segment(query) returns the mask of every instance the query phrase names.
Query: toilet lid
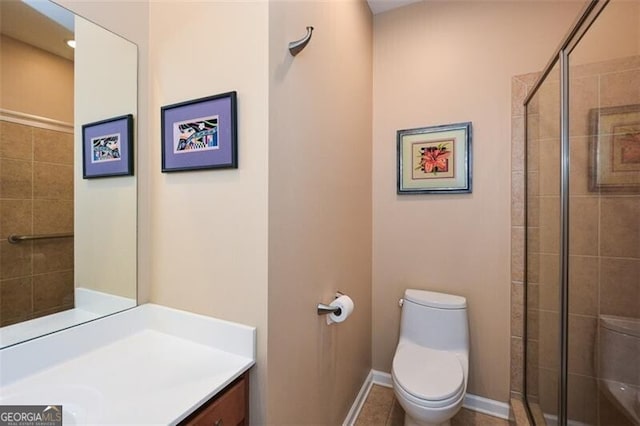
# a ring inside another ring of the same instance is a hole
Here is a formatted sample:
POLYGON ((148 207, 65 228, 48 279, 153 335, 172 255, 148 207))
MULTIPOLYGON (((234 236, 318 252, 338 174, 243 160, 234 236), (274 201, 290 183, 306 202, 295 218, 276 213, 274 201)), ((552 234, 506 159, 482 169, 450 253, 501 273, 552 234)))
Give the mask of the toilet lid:
POLYGON ((405 342, 398 347, 393 360, 393 372, 396 380, 403 389, 417 398, 433 401, 447 399, 459 393, 464 385, 464 375, 462 367, 454 353, 436 350, 405 342))

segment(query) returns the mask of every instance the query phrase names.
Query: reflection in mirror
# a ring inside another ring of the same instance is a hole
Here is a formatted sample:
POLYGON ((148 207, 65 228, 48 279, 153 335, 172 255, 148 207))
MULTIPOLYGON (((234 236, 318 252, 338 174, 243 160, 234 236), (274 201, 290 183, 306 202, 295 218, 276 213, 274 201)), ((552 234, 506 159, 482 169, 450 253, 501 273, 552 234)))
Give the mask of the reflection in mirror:
POLYGON ((0 348, 8 346, 135 306, 136 302, 136 176, 125 176, 86 180, 82 178, 82 125, 128 114, 137 115, 137 47, 130 42, 46 0, 0 0, 0 348), (75 51, 65 43, 69 40, 76 40, 75 51))

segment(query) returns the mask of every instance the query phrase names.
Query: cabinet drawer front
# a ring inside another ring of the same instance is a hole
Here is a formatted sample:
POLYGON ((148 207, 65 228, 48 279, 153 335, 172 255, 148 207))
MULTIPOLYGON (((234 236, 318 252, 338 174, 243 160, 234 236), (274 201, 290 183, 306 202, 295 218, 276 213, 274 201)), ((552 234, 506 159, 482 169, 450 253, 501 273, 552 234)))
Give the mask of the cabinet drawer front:
POLYGON ((236 426, 240 424, 244 424, 245 410, 245 381, 241 380, 214 401, 194 418, 188 422, 189 425, 208 426, 236 426))

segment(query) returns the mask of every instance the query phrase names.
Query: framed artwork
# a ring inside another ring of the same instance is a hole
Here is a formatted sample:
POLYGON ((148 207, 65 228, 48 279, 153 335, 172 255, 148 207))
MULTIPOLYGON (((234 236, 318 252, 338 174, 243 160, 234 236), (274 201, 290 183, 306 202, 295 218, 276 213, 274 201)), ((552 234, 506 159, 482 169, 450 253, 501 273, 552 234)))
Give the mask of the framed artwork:
POLYGON ((591 191, 640 193, 640 105, 629 105, 594 109, 590 111, 590 122, 592 139, 590 154, 590 187, 591 191))
POLYGON ((83 173, 83 179, 118 176, 128 176, 133 175, 133 116, 129 114, 97 122, 82 125, 83 173))
POLYGON ((237 134, 236 111, 236 92, 234 91, 162 107, 161 111, 162 129, 162 172, 171 172, 193 170, 225 168, 237 168, 237 134))
POLYGON ((397 194, 407 194, 472 193, 472 169, 471 154, 472 126, 471 122, 460 123, 404 130, 398 130, 397 135, 397 194))

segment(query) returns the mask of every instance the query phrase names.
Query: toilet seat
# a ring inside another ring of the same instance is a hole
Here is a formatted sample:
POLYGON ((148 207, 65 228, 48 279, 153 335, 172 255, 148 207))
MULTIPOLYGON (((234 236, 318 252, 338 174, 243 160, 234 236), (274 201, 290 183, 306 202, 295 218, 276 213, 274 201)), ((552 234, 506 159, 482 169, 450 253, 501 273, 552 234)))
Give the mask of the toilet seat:
POLYGON ((393 360, 392 373, 394 379, 399 387, 418 404, 435 407, 448 405, 457 400, 464 392, 465 379, 462 365, 454 353, 423 347, 410 342, 401 342, 398 346, 393 360))

